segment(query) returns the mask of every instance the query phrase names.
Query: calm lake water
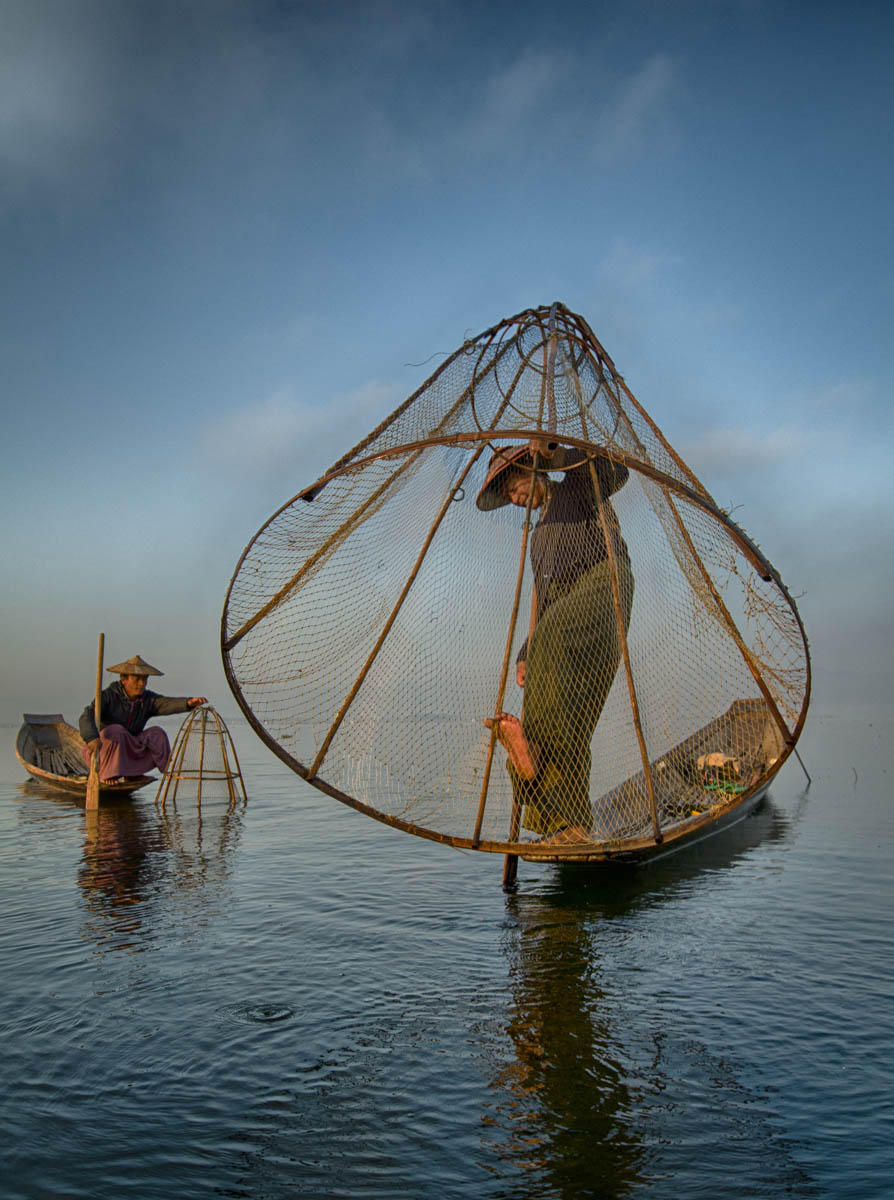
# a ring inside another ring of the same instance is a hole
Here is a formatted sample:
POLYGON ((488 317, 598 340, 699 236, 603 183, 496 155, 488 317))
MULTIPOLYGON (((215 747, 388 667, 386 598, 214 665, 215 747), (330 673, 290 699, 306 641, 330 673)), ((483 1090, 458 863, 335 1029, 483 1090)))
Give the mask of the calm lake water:
POLYGON ((787 763, 763 807, 733 830, 648 869, 605 874, 520 863, 518 892, 502 894, 499 857, 453 851, 395 832, 316 793, 281 765, 239 720, 230 721, 250 793, 246 810, 186 800, 160 813, 151 788, 87 821, 83 807, 26 783, 12 752, 15 727, 3 728, 0 761, 2 1113, 2 1196, 31 1198, 278 1197, 486 1198, 593 1197, 889 1197, 894 1173, 891 752, 894 725, 812 715, 799 748, 814 781, 808 792, 796 761, 787 763))

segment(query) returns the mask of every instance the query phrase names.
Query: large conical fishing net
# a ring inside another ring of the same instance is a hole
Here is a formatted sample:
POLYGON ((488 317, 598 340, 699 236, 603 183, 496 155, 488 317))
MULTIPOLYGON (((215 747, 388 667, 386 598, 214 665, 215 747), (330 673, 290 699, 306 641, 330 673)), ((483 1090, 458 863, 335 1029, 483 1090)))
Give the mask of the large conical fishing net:
POLYGON ((463 344, 388 419, 264 524, 242 555, 228 592, 222 623, 224 668, 240 706, 261 738, 302 777, 328 794, 404 830, 464 847, 546 857, 603 857, 668 842, 714 819, 766 786, 799 737, 809 696, 809 662, 803 628, 789 594, 764 556, 716 504, 641 407, 584 320, 559 304, 523 312, 463 344), (496 449, 521 452, 490 486, 500 506, 482 509, 475 503, 496 449), (483 721, 513 713, 532 756, 520 772, 505 735, 513 720, 483 721), (503 503, 510 479, 531 482, 524 503, 503 503), (519 651, 527 663, 524 689, 516 681, 519 651), (532 560, 539 562, 538 595, 533 596, 532 560))

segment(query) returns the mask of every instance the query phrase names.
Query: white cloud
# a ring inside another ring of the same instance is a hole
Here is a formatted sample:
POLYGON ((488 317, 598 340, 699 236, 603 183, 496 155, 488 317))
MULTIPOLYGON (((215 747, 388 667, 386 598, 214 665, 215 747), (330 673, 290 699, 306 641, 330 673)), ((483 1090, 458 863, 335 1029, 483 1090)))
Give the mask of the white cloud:
POLYGON ((517 136, 518 128, 535 113, 543 110, 547 98, 557 87, 569 70, 570 57, 563 52, 526 49, 516 60, 493 74, 486 83, 480 108, 467 123, 462 140, 466 148, 486 149, 499 143, 507 137, 517 136))
POLYGON ((841 427, 858 429, 864 420, 873 422, 867 429, 874 428, 877 434, 883 431, 885 437, 890 436, 891 420, 894 413, 881 384, 869 378, 855 376, 826 384, 811 390, 801 390, 794 400, 816 417, 821 417, 825 423, 841 427))
POLYGON ((104 32, 91 23, 89 12, 78 12, 77 6, 35 4, 30 0, 7 0, 0 11, 0 172, 7 188, 20 188, 33 180, 61 175, 96 134, 96 127, 107 123, 100 100, 105 63, 104 32))
MULTIPOLYGON (((546 136, 545 127, 555 128, 557 139, 564 141, 572 130, 584 130, 587 125, 586 108, 594 102, 583 98, 593 67, 585 68, 581 59, 568 50, 526 48, 516 59, 487 78, 479 107, 463 125, 458 140, 466 150, 488 150, 509 138, 522 139, 520 145, 531 147, 546 136)), ((598 152, 610 156, 642 140, 665 111, 675 76, 672 60, 664 53, 653 54, 634 74, 608 85, 609 72, 597 74, 609 87, 606 98, 589 119, 598 152)), ((546 145, 556 140, 549 136, 546 145)))
POLYGON ((614 239, 600 266, 601 273, 605 274, 612 286, 633 286, 649 282, 669 268, 675 267, 683 261, 680 256, 672 252, 633 243, 629 239, 619 236, 614 239))
POLYGON ((244 476, 277 476, 286 469, 298 480, 309 484, 355 443, 361 435, 375 427, 400 400, 396 388, 377 382, 369 383, 335 397, 328 403, 310 403, 297 399, 290 389, 279 389, 264 399, 224 414, 202 436, 200 450, 213 467, 236 472, 244 476))
POLYGON ((774 429, 760 430, 748 428, 719 428, 707 430, 701 435, 680 446, 680 454, 697 475, 710 472, 727 476, 734 473, 762 470, 798 460, 808 454, 816 456, 825 439, 824 434, 798 426, 782 426, 774 429))
POLYGON ((654 55, 634 74, 616 88, 612 99, 598 116, 596 122, 596 146, 599 153, 611 155, 639 141, 645 134, 648 128, 663 112, 674 81, 674 68, 671 60, 667 55, 659 53, 654 55))

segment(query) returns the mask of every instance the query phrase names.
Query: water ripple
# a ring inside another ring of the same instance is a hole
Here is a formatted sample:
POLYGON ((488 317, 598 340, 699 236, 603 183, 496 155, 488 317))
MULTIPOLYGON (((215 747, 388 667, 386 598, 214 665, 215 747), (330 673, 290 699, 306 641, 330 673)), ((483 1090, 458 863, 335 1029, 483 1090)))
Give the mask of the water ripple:
MULTIPOLYGON (((808 751, 816 783, 806 798, 796 770, 781 775, 770 802, 730 833, 644 870, 591 871, 521 864, 519 892, 502 896, 499 859, 459 854, 388 830, 318 795, 268 757, 242 727, 238 748, 252 797, 244 814, 219 805, 159 812, 148 797, 106 809, 88 822, 82 806, 23 787, 13 768, 0 778, 0 954, 5 975, 0 1007, 6 1089, 2 1107, 7 1195, 153 1199, 157 1197, 472 1197, 483 1200, 584 1197, 882 1197, 891 1175, 891 908, 887 851, 893 826, 886 794, 862 757, 857 789, 839 767, 834 728, 825 725, 808 751)), ((850 752, 860 739, 851 727, 843 732, 850 752)))
POLYGON ((268 1024, 277 1023, 291 1019, 295 1014, 295 1010, 289 1006, 273 1002, 262 1002, 243 1003, 228 1006, 222 1010, 222 1014, 228 1019, 243 1023, 254 1024, 268 1024))

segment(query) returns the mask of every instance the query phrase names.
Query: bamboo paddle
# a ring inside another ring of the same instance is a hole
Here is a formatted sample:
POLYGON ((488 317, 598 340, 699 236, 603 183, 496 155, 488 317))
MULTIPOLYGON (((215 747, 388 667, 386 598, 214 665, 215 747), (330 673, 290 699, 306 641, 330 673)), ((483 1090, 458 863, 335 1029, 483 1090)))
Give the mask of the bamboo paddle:
MULTIPOLYGON (((99 750, 95 750, 91 757, 86 797, 86 807, 87 811, 98 809, 99 805, 99 750)), ((99 633, 97 672, 94 709, 94 716, 98 737, 100 728, 102 679, 104 648, 104 633, 99 633)))

